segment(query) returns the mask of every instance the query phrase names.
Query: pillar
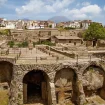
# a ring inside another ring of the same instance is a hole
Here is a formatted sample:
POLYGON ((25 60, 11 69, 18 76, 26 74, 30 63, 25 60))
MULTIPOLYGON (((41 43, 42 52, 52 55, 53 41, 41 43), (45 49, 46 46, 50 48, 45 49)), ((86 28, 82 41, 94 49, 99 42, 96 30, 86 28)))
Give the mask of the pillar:
POLYGON ((18 66, 14 66, 13 69, 13 74, 10 86, 9 97, 9 105, 23 105, 23 80, 22 82, 23 78, 22 71, 18 69, 20 68, 16 67, 18 66))
POLYGON ((23 97, 24 95, 23 99, 24 103, 27 103, 27 84, 23 83, 23 97))
POLYGON ((82 75, 80 76, 78 76, 77 85, 78 85, 79 95, 79 105, 84 105, 86 103, 85 94, 83 88, 82 79, 82 75))
POLYGON ((56 97, 55 90, 55 86, 54 82, 50 82, 51 95, 52 103, 51 105, 56 105, 56 97))

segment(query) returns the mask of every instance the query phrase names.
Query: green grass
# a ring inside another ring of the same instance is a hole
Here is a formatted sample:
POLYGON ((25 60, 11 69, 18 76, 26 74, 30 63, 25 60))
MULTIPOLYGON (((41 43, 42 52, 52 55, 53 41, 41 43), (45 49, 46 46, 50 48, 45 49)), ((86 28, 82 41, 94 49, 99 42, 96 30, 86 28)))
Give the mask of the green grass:
POLYGON ((5 90, 1 91, 0 92, 0 105, 8 105, 8 99, 9 99, 8 95, 8 91, 7 90, 3 91, 5 90))

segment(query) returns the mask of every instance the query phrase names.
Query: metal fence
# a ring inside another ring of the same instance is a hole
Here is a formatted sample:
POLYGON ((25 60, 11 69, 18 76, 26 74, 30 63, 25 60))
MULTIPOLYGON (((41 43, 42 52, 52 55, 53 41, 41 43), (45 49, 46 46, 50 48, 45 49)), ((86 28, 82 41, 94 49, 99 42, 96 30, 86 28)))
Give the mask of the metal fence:
MULTIPOLYGON (((62 57, 57 56, 53 57, 53 56, 49 54, 49 56, 47 57, 36 57, 38 56, 34 57, 33 56, 31 57, 27 57, 29 56, 25 57, 21 56, 21 54, 28 54, 28 50, 29 50, 28 48, 20 49, 22 48, 18 49, 16 49, 10 48, 12 49, 5 50, 3 54, 2 50, 0 56, 3 57, 9 56, 9 55, 13 54, 14 56, 14 61, 17 62, 18 62, 18 59, 20 61, 27 62, 42 63, 54 63, 69 62, 75 62, 77 64, 80 62, 86 62, 84 61, 88 62, 86 61, 90 62, 96 60, 104 61, 105 56, 103 55, 95 56, 92 54, 88 54, 87 56, 83 56, 75 55, 75 57, 73 58, 64 56, 62 57), (23 49, 24 51, 25 52, 22 51, 23 49)), ((30 52, 32 55, 33 53, 33 52, 31 49, 30 52)), ((37 54, 37 49, 35 53, 34 51, 34 53, 37 54)))

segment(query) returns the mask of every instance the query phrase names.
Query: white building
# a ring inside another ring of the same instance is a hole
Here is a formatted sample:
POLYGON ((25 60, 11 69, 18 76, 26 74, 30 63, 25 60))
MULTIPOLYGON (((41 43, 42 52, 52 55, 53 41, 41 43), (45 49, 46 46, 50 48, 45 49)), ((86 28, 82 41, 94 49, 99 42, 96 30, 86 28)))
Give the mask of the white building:
POLYGON ((65 26, 63 27, 67 27, 76 28, 80 28, 80 22, 74 21, 72 22, 66 22, 65 26))
POLYGON ((84 29, 88 29, 89 25, 93 22, 90 20, 84 20, 80 23, 82 23, 82 28, 84 29))
POLYGON ((56 27, 56 23, 53 23, 52 26, 52 28, 55 28, 56 27))
POLYGON ((5 27, 7 29, 16 29, 16 27, 15 23, 9 22, 8 21, 8 25, 7 23, 5 27))

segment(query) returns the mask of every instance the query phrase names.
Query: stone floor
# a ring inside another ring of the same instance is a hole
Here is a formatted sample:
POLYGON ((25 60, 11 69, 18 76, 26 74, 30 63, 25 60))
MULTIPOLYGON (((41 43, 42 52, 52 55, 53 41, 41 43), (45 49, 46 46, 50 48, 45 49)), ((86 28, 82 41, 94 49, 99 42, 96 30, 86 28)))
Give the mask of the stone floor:
POLYGON ((46 105, 41 103, 40 103, 37 103, 33 104, 23 104, 26 105, 46 105))
POLYGON ((46 105, 44 101, 40 98, 41 97, 37 95, 33 95, 28 98, 28 103, 24 105, 46 105))
POLYGON ((93 96, 88 98, 86 98, 87 103, 86 101, 87 104, 85 105, 105 105, 105 100, 104 100, 99 96, 95 95, 97 96, 93 96))
POLYGON ((8 101, 9 99, 8 94, 8 90, 0 90, 0 105, 8 105, 8 101))

